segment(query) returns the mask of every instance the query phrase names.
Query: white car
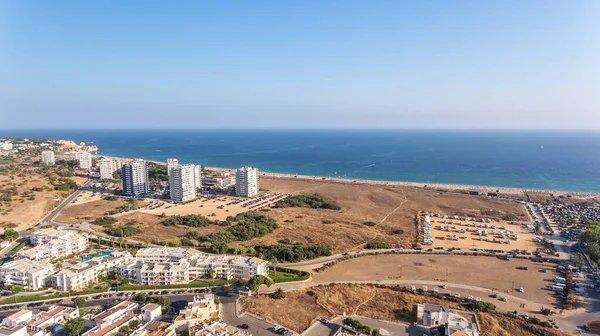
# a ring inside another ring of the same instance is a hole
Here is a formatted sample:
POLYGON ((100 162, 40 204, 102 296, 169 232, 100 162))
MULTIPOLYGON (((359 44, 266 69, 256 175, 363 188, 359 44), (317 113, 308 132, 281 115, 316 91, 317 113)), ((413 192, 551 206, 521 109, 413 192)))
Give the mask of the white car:
POLYGON ((442 284, 440 287, 443 289, 446 289, 447 288, 446 284, 442 284))
POLYGON ((509 301, 508 300, 507 297, 502 297, 500 300, 500 301, 505 302, 509 301))

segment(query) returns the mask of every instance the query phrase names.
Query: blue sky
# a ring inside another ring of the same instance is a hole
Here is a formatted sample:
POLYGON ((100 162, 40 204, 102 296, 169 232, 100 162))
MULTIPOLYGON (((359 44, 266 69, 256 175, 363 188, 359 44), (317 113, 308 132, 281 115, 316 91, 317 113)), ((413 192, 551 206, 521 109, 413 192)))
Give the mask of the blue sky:
POLYGON ((388 128, 459 128, 592 129, 600 126, 600 1, 514 1, 207 1, 4 1, 0 1, 0 128, 388 128))

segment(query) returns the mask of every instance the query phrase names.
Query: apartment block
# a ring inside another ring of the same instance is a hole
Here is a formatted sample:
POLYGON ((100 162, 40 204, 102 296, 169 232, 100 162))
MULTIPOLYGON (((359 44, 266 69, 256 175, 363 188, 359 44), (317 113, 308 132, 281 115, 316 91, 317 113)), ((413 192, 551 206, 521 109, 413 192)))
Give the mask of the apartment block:
POLYGON ((55 165, 55 155, 53 151, 51 150, 44 150, 46 151, 42 151, 41 158, 42 163, 44 163, 50 165, 55 165))
POLYGON ((201 188, 202 184, 202 170, 200 165, 194 165, 194 180, 195 188, 197 189, 201 188))
POLYGON ((27 329, 29 333, 36 332, 40 332, 46 334, 51 334, 46 332, 47 330, 52 329, 55 325, 64 323, 68 320, 79 316, 79 310, 73 307, 59 306, 50 306, 44 311, 42 311, 37 314, 33 315, 27 323, 27 329))
POLYGON ((45 286, 49 279, 55 271, 53 264, 35 262, 28 259, 18 259, 6 263, 0 266, 0 283, 7 287, 18 286, 35 290, 45 286))
POLYGON ((147 166, 146 162, 142 159, 136 159, 131 162, 124 165, 123 164, 122 171, 123 191, 125 195, 132 196, 139 196, 148 193, 148 177, 147 166))
POLYGON ((33 312, 30 310, 22 309, 6 317, 2 320, 2 325, 4 325, 10 327, 14 327, 21 324, 24 324, 33 317, 33 312))
POLYGON ((191 326, 203 323, 212 319, 218 317, 219 307, 214 303, 214 294, 205 294, 203 295, 194 296, 193 302, 188 302, 187 306, 183 309, 181 309, 178 316, 174 318, 173 323, 176 330, 184 330, 191 326))
POLYGON ((56 228, 48 228, 39 230, 33 233, 30 237, 30 241, 35 247, 17 252, 16 258, 25 258, 42 262, 63 258, 79 253, 83 252, 89 247, 88 238, 74 231, 65 230, 60 227, 56 228))
POLYGON ((111 159, 107 158, 101 158, 98 162, 99 166, 100 178, 103 180, 107 179, 111 179, 113 178, 113 174, 115 170, 113 166, 113 162, 111 159))
POLYGON ((118 331, 121 327, 129 325, 133 320, 139 320, 139 316, 136 311, 138 308, 138 304, 130 301, 123 301, 111 308, 94 316, 91 320, 93 327, 89 330, 81 334, 81 336, 110 336, 118 334, 118 331))
POLYGON ((60 271, 49 278, 50 285, 63 291, 76 290, 82 290, 97 282, 99 277, 107 275, 110 272, 117 272, 119 266, 130 261, 132 257, 128 252, 112 252, 109 256, 100 256, 84 261, 78 263, 60 271))
POLYGON ((236 171, 236 195, 246 197, 251 197, 257 195, 259 191, 258 174, 258 169, 250 167, 242 167, 236 171))
POLYGON ((176 336, 175 328, 173 324, 156 320, 147 324, 138 330, 133 333, 132 332, 132 336, 176 336))
POLYGON ((248 278, 258 275, 268 275, 269 269, 269 262, 258 258, 240 256, 210 255, 191 248, 184 248, 164 247, 162 248, 144 248, 139 250, 136 255, 136 260, 120 267, 120 273, 134 283, 146 285, 161 285, 185 283, 192 279, 204 276, 214 272, 216 277, 225 279, 242 278, 248 278))
POLYGON ((245 331, 238 329, 223 322, 216 321, 211 323, 205 324, 199 324, 188 327, 188 335, 191 336, 251 336, 251 334, 245 331))
POLYGON ((148 322, 153 321, 159 319, 162 315, 162 308, 160 305, 153 303, 149 303, 144 306, 143 306, 141 310, 142 316, 144 321, 148 322))
POLYGON ((80 151, 76 152, 75 157, 79 162, 79 168, 82 169, 91 169, 93 164, 92 155, 90 152, 80 150, 80 151))
POLYGON ((166 163, 167 169, 167 173, 169 177, 171 174, 171 170, 178 167, 179 166, 179 162, 178 159, 174 158, 169 158, 166 163))
POLYGON ((195 171, 195 165, 178 165, 178 166, 170 170, 169 184, 170 188, 170 196, 172 200, 183 202, 192 200, 196 198, 195 171))
POLYGON ((186 284, 190 282, 189 263, 184 259, 177 262, 166 263, 159 263, 145 262, 138 260, 119 266, 119 273, 124 277, 128 278, 129 282, 142 285, 161 285, 182 284, 186 284))

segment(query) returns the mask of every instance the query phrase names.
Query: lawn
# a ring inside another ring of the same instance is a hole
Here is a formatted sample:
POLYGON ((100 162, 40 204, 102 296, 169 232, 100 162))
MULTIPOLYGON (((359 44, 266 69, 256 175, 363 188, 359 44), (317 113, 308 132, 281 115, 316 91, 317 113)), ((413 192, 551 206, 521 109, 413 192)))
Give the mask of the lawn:
POLYGON ((309 273, 307 272, 289 269, 283 268, 278 267, 276 274, 272 267, 269 273, 269 277, 276 283, 290 282, 299 281, 305 280, 309 278, 309 273))

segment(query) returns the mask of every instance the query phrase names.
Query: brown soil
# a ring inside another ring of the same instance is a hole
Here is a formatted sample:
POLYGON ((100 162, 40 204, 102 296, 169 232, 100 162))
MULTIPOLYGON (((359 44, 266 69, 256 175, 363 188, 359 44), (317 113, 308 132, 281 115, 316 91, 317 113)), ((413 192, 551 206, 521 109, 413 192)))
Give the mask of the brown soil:
POLYGON ((120 198, 114 201, 109 201, 100 199, 98 200, 77 204, 70 204, 63 209, 55 219, 55 221, 59 223, 70 224, 79 223, 83 221, 91 221, 99 217, 103 217, 107 211, 112 210, 127 202, 123 199, 120 198))
MULTIPOLYGON (((139 212, 135 212, 126 215, 115 217, 118 221, 117 225, 120 224, 124 224, 130 221, 135 221, 141 223, 136 225, 136 227, 142 230, 142 233, 131 237, 137 241, 148 242, 153 242, 167 240, 185 236, 186 233, 190 231, 195 231, 203 235, 204 235, 214 232, 222 231, 228 228, 224 226, 210 225, 206 227, 195 228, 184 226, 165 226, 161 224, 163 218, 158 216, 139 212)), ((102 231, 104 228, 97 226, 93 226, 94 230, 102 231)))
POLYGON ((33 169, 23 169, 23 171, 27 171, 29 175, 22 177, 13 174, 13 179, 6 175, 0 175, 0 189, 13 187, 17 187, 19 192, 19 196, 13 196, 12 203, 0 203, 0 226, 5 227, 9 224, 16 224, 20 230, 33 224, 54 208, 55 203, 54 199, 58 198, 62 199, 62 192, 53 190, 53 186, 49 184, 46 178, 33 172, 33 169), (41 191, 31 191, 36 199, 30 200, 26 197, 21 197, 21 192, 28 191, 35 187, 40 188, 49 188, 41 191))
MULTIPOLYGON (((375 314, 378 318, 391 321, 401 321, 409 323, 414 321, 411 311, 414 304, 426 302, 435 303, 442 303, 439 299, 404 293, 385 288, 379 288, 369 285, 349 285, 333 284, 333 285, 313 287, 305 290, 287 292, 286 298, 279 300, 273 299, 267 295, 243 298, 241 302, 243 310, 251 312, 267 318, 295 331, 302 332, 320 318, 330 318, 344 313, 368 316, 375 314)), ((443 303, 453 307, 458 307, 454 303, 443 301, 443 303)))
POLYGON ((419 211, 430 211, 462 216, 498 218, 506 214, 511 214, 526 218, 526 211, 523 206, 511 201, 453 193, 443 193, 411 187, 394 187, 367 185, 356 185, 296 180, 261 178, 261 187, 274 192, 301 194, 310 194, 317 193, 334 200, 342 207, 341 211, 299 208, 271 209, 268 215, 276 219, 282 228, 264 237, 243 243, 248 245, 260 242, 270 244, 284 238, 301 243, 329 246, 336 252, 363 248, 364 244, 373 241, 383 241, 395 247, 410 247, 415 240, 415 218, 419 211), (363 224, 368 221, 375 222, 376 226, 370 227, 363 224), (404 234, 391 234, 395 230, 403 230, 404 234), (332 223, 323 224, 323 219, 332 223))
MULTIPOLYGON (((327 286, 319 286, 303 290, 288 292, 285 298, 280 300, 273 299, 267 295, 241 298, 242 310, 251 312, 276 322, 299 333, 305 330, 320 318, 330 318, 344 313, 365 316, 375 315, 380 319, 391 321, 409 323, 414 322, 413 305, 421 303, 427 303, 442 304, 451 308, 461 309, 459 304, 429 296, 424 296, 401 292, 388 288, 380 288, 370 285, 345 285, 336 284, 327 286)), ((510 319, 500 314, 489 314, 485 313, 478 316, 481 328, 485 335, 515 335, 533 336, 537 330, 545 335, 556 336, 562 336, 566 334, 550 329, 530 325, 521 320, 510 319)))
MULTIPOLYGON (((391 255, 367 256, 351 259, 341 262, 325 270, 312 275, 314 282, 352 281, 399 280, 403 279, 416 280, 427 280, 461 284, 491 289, 496 289, 524 299, 542 304, 552 305, 556 302, 550 292, 544 288, 552 283, 548 281, 555 275, 552 266, 514 258, 509 261, 500 260, 494 257, 474 256, 444 256, 396 254, 391 255), (514 280, 514 288, 524 287, 523 294, 512 290, 514 280), (529 270, 517 270, 517 266, 527 266, 529 270), (539 272, 541 268, 548 269, 547 273, 539 272), (446 271, 448 275, 446 281, 446 271)), ((466 296, 466 290, 457 289, 462 295, 466 296)))

